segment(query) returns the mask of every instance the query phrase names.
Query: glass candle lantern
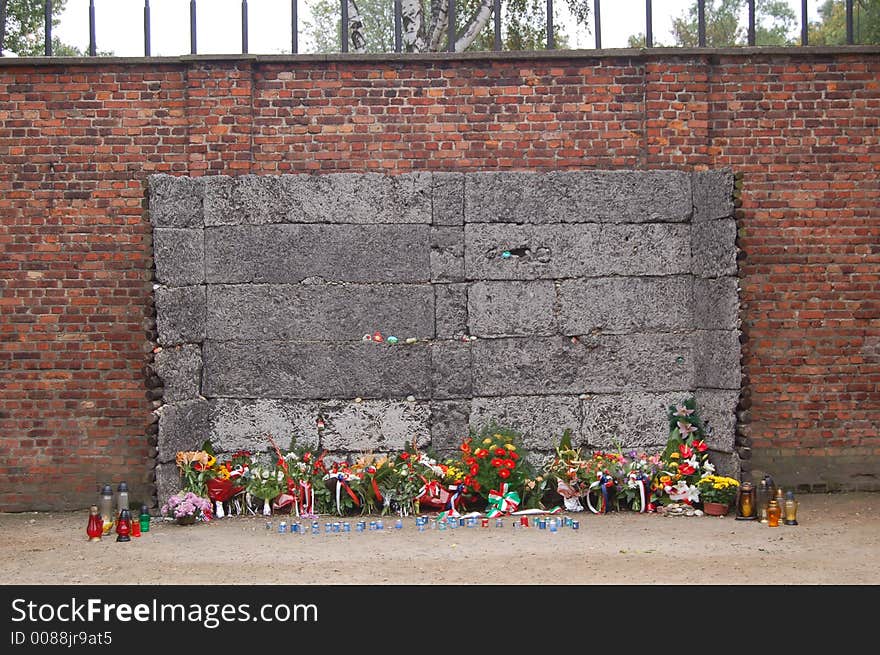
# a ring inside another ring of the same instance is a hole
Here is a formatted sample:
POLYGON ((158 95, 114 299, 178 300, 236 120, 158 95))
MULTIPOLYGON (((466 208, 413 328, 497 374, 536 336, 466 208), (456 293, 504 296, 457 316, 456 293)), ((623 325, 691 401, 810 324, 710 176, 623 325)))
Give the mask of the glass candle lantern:
POLYGON ((149 511, 146 504, 142 504, 139 516, 139 523, 141 532, 148 532, 150 528, 150 516, 149 511))
POLYGON ((798 503, 792 491, 787 491, 786 497, 782 512, 783 516, 783 524, 789 526, 798 525, 797 516, 798 503))
POLYGON ((781 510, 774 497, 769 503, 767 512, 768 514, 768 527, 779 527, 780 518, 781 514, 781 510))
POLYGON ((96 505, 90 506, 90 512, 86 531, 90 542, 99 542, 103 533, 103 521, 96 505))
POLYGON ((129 509, 123 509, 120 513, 116 523, 117 542, 126 542, 131 541, 131 515, 129 509))
POLYGON ((106 535, 110 533, 114 523, 114 519, 116 515, 114 511, 114 498, 112 489, 109 483, 102 486, 98 504, 99 511, 103 524, 103 534, 106 535))
POLYGON ((759 482, 756 494, 757 512, 758 518, 760 522, 766 524, 767 522, 767 506, 771 497, 771 491, 767 479, 765 478, 759 482))
POLYGON ((119 483, 117 490, 117 515, 124 509, 130 510, 129 499, 129 491, 127 482, 123 481, 119 483))
POLYGON ((756 511, 756 491, 754 485, 750 482, 746 481, 741 484, 738 495, 736 520, 754 520, 757 518, 756 511))

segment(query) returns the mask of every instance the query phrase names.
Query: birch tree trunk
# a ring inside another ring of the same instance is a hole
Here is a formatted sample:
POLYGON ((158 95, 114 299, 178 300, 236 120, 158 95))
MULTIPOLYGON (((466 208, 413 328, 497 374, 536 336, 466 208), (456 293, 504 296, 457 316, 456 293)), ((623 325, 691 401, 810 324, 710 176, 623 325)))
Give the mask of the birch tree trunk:
POLYGON ((366 50, 366 45, 367 41, 363 29, 363 20, 361 16, 355 0, 348 0, 348 24, 349 38, 351 46, 351 52, 358 53, 364 53, 366 50))
POLYGON ((464 31, 460 37, 456 40, 455 47, 455 52, 461 52, 467 49, 474 41, 487 23, 493 12, 493 0, 482 0, 481 4, 466 26, 464 31))
POLYGON ((405 51, 410 52, 422 52, 426 50, 427 46, 424 36, 424 20, 421 0, 402 0, 402 28, 403 46, 405 51))

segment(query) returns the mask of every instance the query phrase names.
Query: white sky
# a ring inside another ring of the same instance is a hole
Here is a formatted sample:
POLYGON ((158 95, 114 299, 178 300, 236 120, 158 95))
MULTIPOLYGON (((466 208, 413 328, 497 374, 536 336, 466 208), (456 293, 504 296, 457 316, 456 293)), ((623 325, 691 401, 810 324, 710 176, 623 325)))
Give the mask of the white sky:
MULTIPOLYGON (((143 35, 143 0, 95 0, 97 48, 121 56, 142 56, 144 52, 143 35)), ((241 0, 197 0, 197 47, 199 54, 226 54, 241 52, 241 0)), ((276 54, 290 50, 291 37, 290 0, 249 0, 249 52, 256 54, 276 54)), ((151 46, 153 56, 189 55, 189 0, 151 0, 151 46)), ((602 44, 604 48, 626 47, 628 35, 645 31, 645 0, 603 0, 601 7, 601 23, 602 44)), ((55 34, 63 41, 87 50, 89 38, 88 0, 69 0, 55 34)), ((682 14, 693 0, 653 0, 653 29, 655 41, 672 43, 670 30, 673 18, 682 14)), ((555 23, 568 25, 567 32, 574 48, 593 48, 595 44, 592 30, 576 27, 567 12, 565 0, 555 0, 555 23)), ((312 47, 303 33, 302 23, 308 18, 309 0, 299 0, 300 53, 310 52, 312 47)), ((810 20, 816 20, 819 0, 810 0, 810 20)), ((801 6, 800 0, 787 0, 794 10, 799 22, 801 6)))

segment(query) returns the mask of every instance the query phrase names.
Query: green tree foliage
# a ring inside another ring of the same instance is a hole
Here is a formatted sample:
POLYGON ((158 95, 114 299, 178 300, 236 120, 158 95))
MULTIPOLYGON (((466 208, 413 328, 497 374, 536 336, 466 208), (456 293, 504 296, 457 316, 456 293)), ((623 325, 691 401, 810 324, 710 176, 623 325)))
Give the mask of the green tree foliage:
MULTIPOLYGON (((4 53, 11 52, 21 56, 38 56, 44 54, 44 19, 45 15, 44 0, 0 0, 0 41, 4 53)), ((58 25, 58 17, 63 10, 66 0, 54 0, 52 10, 53 26, 58 25)))
MULTIPOLYGON (((846 13, 844 0, 826 0, 818 9, 821 20, 810 24, 809 43, 813 45, 844 45, 846 41, 846 13)), ((880 0, 855 0, 853 10, 853 20, 854 42, 860 44, 880 44, 880 0)))
MULTIPOLYGON (((508 50, 538 50, 546 48, 546 0, 504 0, 501 6, 502 48, 508 50)), ((394 29, 393 2, 389 0, 357 0, 357 6, 363 20, 366 39, 366 51, 372 53, 391 52, 394 48, 394 29)), ((317 52, 326 53, 339 52, 341 48, 340 37, 341 10, 339 0, 318 0, 310 5, 313 20, 304 23, 304 32, 314 40, 317 52)), ((461 33, 480 5, 479 0, 458 0, 456 6, 456 30, 461 33)), ((494 27, 491 19, 469 46, 469 50, 491 50, 494 45, 494 27)), ((591 5, 590 0, 565 0, 571 13, 580 24, 586 25, 591 5)), ((569 41, 561 25, 554 23, 554 34, 557 48, 566 48, 569 41)), ((425 0, 423 14, 428 22, 431 18, 431 2, 425 0)), ((441 48, 446 49, 446 38, 441 42, 441 48)))
MULTIPOLYGON (((705 4, 706 42, 707 47, 725 47, 746 45, 748 41, 747 0, 707 0, 705 4)), ((783 0, 756 0, 756 44, 765 46, 793 44, 797 25, 797 17, 788 3, 783 0)), ((698 4, 695 0, 690 7, 680 16, 673 19, 672 32, 675 46, 690 47, 697 47, 699 43, 698 26, 698 4)), ((645 47, 645 34, 637 34, 629 37, 629 47, 645 47)), ((663 45, 655 39, 654 46, 659 47, 663 45)))

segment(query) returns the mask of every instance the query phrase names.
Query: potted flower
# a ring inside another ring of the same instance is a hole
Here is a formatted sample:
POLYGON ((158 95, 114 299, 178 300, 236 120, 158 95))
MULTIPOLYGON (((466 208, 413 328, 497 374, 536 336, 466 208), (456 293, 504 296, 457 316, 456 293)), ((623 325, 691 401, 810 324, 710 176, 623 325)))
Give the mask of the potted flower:
POLYGON ((704 511, 707 515, 722 516, 727 514, 730 506, 736 497, 739 484, 737 480, 728 477, 712 475, 706 475, 701 478, 697 484, 704 511))
POLYGON ((212 519, 212 502, 190 491, 180 491, 168 499, 161 509, 162 514, 174 518, 179 525, 191 525, 197 522, 206 522, 212 519))

